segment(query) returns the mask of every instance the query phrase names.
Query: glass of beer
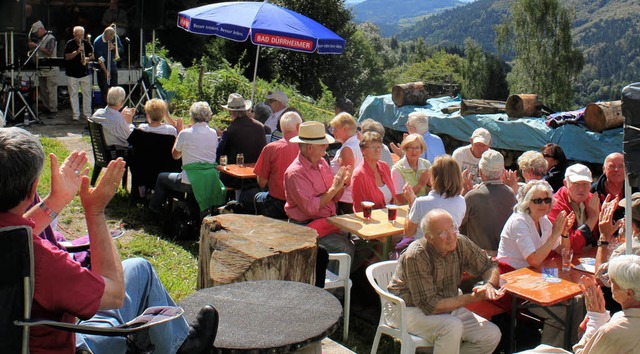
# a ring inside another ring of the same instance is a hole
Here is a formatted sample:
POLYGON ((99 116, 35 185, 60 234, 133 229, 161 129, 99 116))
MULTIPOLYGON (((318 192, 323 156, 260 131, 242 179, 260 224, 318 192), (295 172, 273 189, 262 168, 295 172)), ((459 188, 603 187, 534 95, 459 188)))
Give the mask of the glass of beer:
POLYGON ((363 212, 363 216, 368 222, 371 218, 372 208, 376 204, 370 201, 362 201, 361 204, 363 212))
POLYGON ((398 206, 394 204, 388 204, 386 206, 388 213, 388 221, 392 223, 394 223, 396 219, 398 206))

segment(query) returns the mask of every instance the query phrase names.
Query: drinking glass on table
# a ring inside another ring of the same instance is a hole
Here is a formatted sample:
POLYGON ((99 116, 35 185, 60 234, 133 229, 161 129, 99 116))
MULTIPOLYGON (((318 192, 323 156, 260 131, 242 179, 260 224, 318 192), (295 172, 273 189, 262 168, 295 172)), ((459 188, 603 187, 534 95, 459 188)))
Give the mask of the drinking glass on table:
POLYGON ((573 250, 570 248, 563 248, 561 252, 562 254, 562 271, 570 271, 571 267, 571 263, 573 255, 573 250))
POLYGON ((363 212, 363 217, 368 221, 371 219, 372 209, 375 204, 376 203, 374 203, 370 201, 362 201, 361 204, 363 212))
POLYGON ((239 167, 243 167, 244 165, 244 157, 243 153, 238 153, 236 156, 236 163, 239 167))
POLYGON ((224 167, 226 167, 227 163, 227 156, 225 155, 221 155, 220 158, 220 165, 224 167))
POLYGON ((394 204, 388 204, 386 206, 388 213, 388 221, 392 223, 394 223, 396 219, 398 206, 394 204))

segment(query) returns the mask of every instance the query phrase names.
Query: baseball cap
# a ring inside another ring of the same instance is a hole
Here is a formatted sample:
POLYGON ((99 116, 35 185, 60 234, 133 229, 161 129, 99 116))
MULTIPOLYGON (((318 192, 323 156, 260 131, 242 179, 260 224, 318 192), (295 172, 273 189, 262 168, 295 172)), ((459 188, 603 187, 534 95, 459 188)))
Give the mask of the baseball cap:
MULTIPOLYGON (((632 208, 631 206, 632 219, 637 220, 635 221, 640 221, 640 192, 637 192, 632 194, 631 199, 632 204, 631 202, 632 208)), ((617 204, 621 207, 625 208, 626 206, 626 198, 623 199, 617 204)))
POLYGON ((586 181, 590 183, 594 182, 593 181, 591 171, 585 165, 579 164, 575 164, 568 167, 565 172, 565 178, 570 182, 586 181))
POLYGON ((484 171, 500 171, 504 170, 504 159, 503 155, 499 152, 495 150, 489 149, 483 153, 479 162, 479 168, 484 171))
POLYGON ((489 131, 487 129, 483 128, 477 128, 473 133, 471 137, 472 143, 480 142, 486 145, 489 145, 491 141, 491 135, 489 131))
POLYGON ((282 91, 269 91, 266 97, 267 100, 272 99, 280 102, 284 104, 284 105, 288 105, 288 96, 282 91))

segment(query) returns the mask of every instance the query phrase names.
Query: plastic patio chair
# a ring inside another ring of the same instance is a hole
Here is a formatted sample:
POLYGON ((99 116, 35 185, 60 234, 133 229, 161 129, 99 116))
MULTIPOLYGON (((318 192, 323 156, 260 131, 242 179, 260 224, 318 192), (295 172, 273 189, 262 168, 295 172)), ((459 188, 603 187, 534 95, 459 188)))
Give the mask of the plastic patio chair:
POLYGON ((351 257, 345 253, 329 253, 329 261, 333 260, 338 261, 339 266, 337 275, 332 272, 326 269, 325 283, 323 288, 327 289, 344 288, 344 310, 343 339, 347 341, 349 328, 350 306, 350 297, 352 282, 350 279, 350 273, 351 257))
POLYGON ((422 338, 408 333, 406 321, 406 305, 403 299, 393 294, 389 293, 386 289, 396 269, 397 260, 391 260, 373 264, 367 267, 366 274, 368 281, 380 297, 381 305, 381 311, 380 318, 372 346, 371 353, 376 354, 381 336, 383 333, 401 340, 401 354, 414 354, 417 347, 433 347, 433 344, 422 338))
POLYGON ((108 336, 126 336, 132 333, 146 329, 151 326, 170 321, 182 316, 183 308, 171 306, 163 306, 149 307, 138 317, 122 325, 110 327, 101 327, 82 325, 46 320, 31 319, 31 307, 33 299, 34 279, 34 265, 32 231, 31 227, 21 226, 0 228, 0 236, 3 241, 3 246, 0 250, 0 267, 5 270, 0 278, 0 303, 5 310, 0 317, 0 353, 29 353, 29 335, 30 327, 43 325, 67 331, 108 336))

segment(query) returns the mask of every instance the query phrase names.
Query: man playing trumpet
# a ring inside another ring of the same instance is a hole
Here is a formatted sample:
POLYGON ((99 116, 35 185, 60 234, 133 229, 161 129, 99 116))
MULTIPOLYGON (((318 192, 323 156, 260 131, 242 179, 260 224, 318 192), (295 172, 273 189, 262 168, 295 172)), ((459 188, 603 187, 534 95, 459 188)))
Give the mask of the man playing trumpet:
POLYGON ((106 98, 109 88, 114 86, 118 86, 117 70, 116 66, 123 52, 123 47, 119 37, 116 34, 115 24, 106 28, 103 33, 95 39, 94 44, 95 56, 98 60, 99 64, 99 68, 97 77, 99 86, 104 100, 106 98))
POLYGON ((85 39, 85 32, 84 28, 80 26, 76 26, 73 30, 74 38, 68 41, 65 46, 64 57, 66 61, 66 74, 68 78, 68 85, 71 102, 72 114, 72 118, 76 121, 80 119, 80 114, 78 96, 79 89, 81 87, 83 107, 82 112, 85 118, 91 117, 92 112, 91 107, 92 94, 91 81, 92 69, 89 62, 93 60, 93 48, 90 42, 85 39))

